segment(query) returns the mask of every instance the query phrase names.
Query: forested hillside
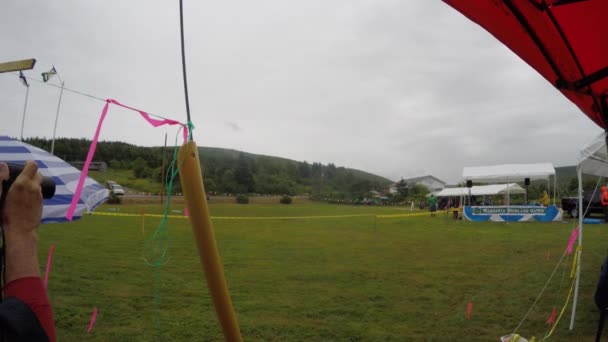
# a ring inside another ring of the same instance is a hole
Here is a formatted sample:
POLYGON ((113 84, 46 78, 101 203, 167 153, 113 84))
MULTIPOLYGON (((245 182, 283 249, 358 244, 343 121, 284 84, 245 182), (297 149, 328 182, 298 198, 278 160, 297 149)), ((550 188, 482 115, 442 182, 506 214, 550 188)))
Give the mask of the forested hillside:
MULTIPOLYGON (((283 194, 310 194, 316 197, 325 197, 337 199, 355 198, 362 196, 370 190, 383 190, 392 182, 388 179, 362 171, 328 164, 301 162, 283 158, 254 154, 227 149, 208 147, 198 147, 203 169, 206 190, 210 192, 235 194, 236 193, 283 194)), ((105 161, 111 169, 132 170, 132 177, 153 179, 160 182, 162 177, 163 147, 142 147, 120 142, 103 142, 98 143, 94 161, 105 161)), ((85 139, 72 139, 62 138, 55 141, 55 155, 69 162, 81 162, 86 158, 90 142, 85 139)), ((39 138, 28 138, 25 142, 49 151, 51 146, 51 140, 39 138)), ((167 164, 171 161, 174 151, 172 147, 166 150, 166 160, 167 164)), ((137 189, 143 191, 147 189, 137 189)))

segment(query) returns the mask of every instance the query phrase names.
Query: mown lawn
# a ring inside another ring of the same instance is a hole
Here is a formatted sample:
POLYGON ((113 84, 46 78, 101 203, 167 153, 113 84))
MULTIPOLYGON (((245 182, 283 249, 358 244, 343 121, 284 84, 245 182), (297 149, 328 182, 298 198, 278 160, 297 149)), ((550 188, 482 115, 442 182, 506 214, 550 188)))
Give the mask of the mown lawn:
MULTIPOLYGON (((376 219, 372 215, 348 218, 257 220, 216 219, 214 224, 229 286, 244 338, 249 341, 292 341, 467 340, 496 341, 501 335, 511 332, 528 309, 554 267, 569 238, 573 222, 552 224, 532 223, 513 224, 457 222, 442 214, 432 218, 426 216, 376 219), (468 301, 474 302, 471 320, 464 319, 468 301)), ((187 219, 169 220, 170 235, 169 262, 161 268, 159 326, 155 326, 155 270, 145 263, 143 256, 149 254, 144 243, 159 220, 146 217, 145 239, 141 233, 141 218, 92 216, 75 223, 43 226, 40 233, 40 260, 44 266, 50 243, 55 246, 49 289, 60 341, 145 341, 162 339, 166 341, 196 341, 221 340, 222 336, 208 294, 187 219), (100 309, 92 334, 86 333, 93 307, 100 309)), ((556 341, 591 340, 595 332, 597 313, 592 300, 601 262, 606 254, 606 225, 589 225, 585 231, 582 281, 577 323, 573 332, 567 330, 569 307, 551 339, 556 341)), ((355 207, 314 204, 290 205, 252 205, 218 204, 211 207, 213 216, 297 216, 410 213, 396 208, 355 207)), ((564 263, 547 291, 520 330, 523 335, 541 337, 546 331, 546 320, 553 306, 561 307, 569 289, 569 263, 564 263)), ((120 206, 120 212, 140 213, 142 206, 120 206)), ((161 211, 159 204, 145 207, 148 213, 161 211)), ((106 211, 119 206, 102 206, 99 211, 106 211)))

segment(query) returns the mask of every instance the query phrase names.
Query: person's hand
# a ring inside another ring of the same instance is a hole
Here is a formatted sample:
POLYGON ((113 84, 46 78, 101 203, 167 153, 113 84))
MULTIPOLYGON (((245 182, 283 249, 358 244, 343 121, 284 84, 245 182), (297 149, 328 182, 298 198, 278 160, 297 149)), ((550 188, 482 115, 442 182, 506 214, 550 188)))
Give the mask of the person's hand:
MULTIPOLYGON (((42 176, 37 172, 38 166, 34 161, 27 161, 23 170, 17 177, 8 191, 4 204, 2 215, 2 226, 4 231, 6 251, 5 268, 5 279, 7 284, 16 279, 27 277, 40 277, 40 271, 37 254, 37 245, 38 239, 37 228, 40 223, 42 211, 42 199, 41 184, 42 176)), ((4 167, 0 165, 0 175, 4 178, 4 167)))
MULTIPOLYGON (((8 235, 28 235, 35 233, 40 222, 42 211, 42 200, 41 183, 42 177, 38 172, 38 167, 36 163, 32 161, 27 161, 21 174, 17 176, 7 193, 2 214, 2 219, 3 227, 8 239, 8 235)), ((0 174, 4 175, 3 167, 0 174)), ((8 168, 6 168, 6 174, 8 174, 8 168)))
MULTIPOLYGON (((8 165, 4 162, 0 162, 0 185, 3 181, 8 180, 9 176, 9 172, 8 165)), ((2 196, 2 186, 0 186, 0 196, 2 196)))

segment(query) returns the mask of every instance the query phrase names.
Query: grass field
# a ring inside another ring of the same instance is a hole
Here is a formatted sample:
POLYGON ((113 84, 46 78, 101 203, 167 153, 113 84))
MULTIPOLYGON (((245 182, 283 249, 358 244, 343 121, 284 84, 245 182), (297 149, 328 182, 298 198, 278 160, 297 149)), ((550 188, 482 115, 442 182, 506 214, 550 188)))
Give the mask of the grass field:
MULTIPOLYGON (((528 309, 551 272, 567 243, 573 223, 522 223, 514 224, 457 222, 446 215, 375 219, 373 214, 404 214, 410 212, 397 208, 356 207, 318 204, 267 205, 211 204, 212 216, 299 216, 371 214, 349 218, 253 220, 215 219, 214 226, 229 286, 244 338, 248 341, 351 341, 464 340, 497 341, 499 336, 511 332, 528 309), (473 301, 471 320, 464 319, 468 301, 473 301)), ((159 327, 154 324, 155 271, 141 258, 145 254, 140 217, 91 216, 75 223, 43 226, 40 232, 40 259, 44 266, 50 244, 56 246, 48 289, 54 309, 59 341, 145 341, 162 339, 166 341, 202 341, 222 339, 205 284, 187 220, 174 218, 169 221, 171 241, 168 263, 161 268, 159 327), (100 310, 92 334, 85 333, 94 307, 100 310)), ((576 326, 574 332, 568 332, 569 306, 552 339, 556 341, 591 340, 595 332, 597 313, 592 298, 601 263, 606 253, 606 225, 589 225, 585 231, 581 292, 576 326)), ((565 263, 520 330, 524 336, 542 337, 546 331, 546 320, 553 306, 562 307, 570 286, 569 263, 565 263)), ((159 219, 146 218, 145 235, 149 237, 159 219)), ((141 206, 120 206, 120 213, 140 213, 141 206)), ((161 212, 160 205, 148 205, 145 213, 161 212)), ((98 211, 114 210, 119 207, 103 206, 98 211)))

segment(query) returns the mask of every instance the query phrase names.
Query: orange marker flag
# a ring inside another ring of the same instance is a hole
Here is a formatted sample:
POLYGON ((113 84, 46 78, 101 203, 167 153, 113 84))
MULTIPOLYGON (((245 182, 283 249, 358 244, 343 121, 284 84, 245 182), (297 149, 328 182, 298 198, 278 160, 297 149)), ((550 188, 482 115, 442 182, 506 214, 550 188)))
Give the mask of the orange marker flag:
POLYGON ((472 310, 473 305, 472 301, 469 301, 467 305, 466 318, 468 320, 470 320, 470 318, 472 310))

